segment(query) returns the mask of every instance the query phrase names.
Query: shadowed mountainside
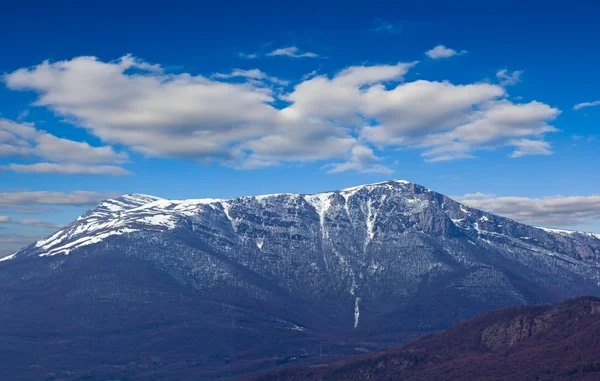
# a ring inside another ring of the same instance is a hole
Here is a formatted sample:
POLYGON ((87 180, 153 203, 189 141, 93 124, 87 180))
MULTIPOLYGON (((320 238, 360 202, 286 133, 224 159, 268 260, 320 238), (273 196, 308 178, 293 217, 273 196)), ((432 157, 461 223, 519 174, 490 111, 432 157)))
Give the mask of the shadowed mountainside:
POLYGON ((600 298, 587 297, 568 301, 556 306, 523 306, 506 308, 487 313, 465 322, 460 323, 443 332, 427 336, 395 349, 351 358, 330 364, 287 369, 257 377, 252 381, 329 381, 346 380, 400 381, 508 380, 600 380, 600 298))

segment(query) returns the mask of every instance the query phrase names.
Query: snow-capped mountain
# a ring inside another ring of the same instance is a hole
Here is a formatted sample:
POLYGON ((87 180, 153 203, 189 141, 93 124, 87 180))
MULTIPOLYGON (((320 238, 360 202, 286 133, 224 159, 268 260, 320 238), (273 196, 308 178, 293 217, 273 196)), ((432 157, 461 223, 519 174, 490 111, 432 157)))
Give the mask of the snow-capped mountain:
MULTIPOLYGON (((507 305, 554 302, 578 295, 600 295, 600 235, 538 228, 468 207, 428 188, 405 181, 390 181, 309 195, 280 194, 222 199, 168 200, 134 193, 105 201, 63 229, 3 259, 0 265, 0 298, 12 312, 0 321, 0 330, 22 331, 35 318, 44 319, 53 333, 71 338, 55 351, 67 353, 85 341, 63 325, 66 320, 85 331, 84 327, 99 329, 98 336, 115 331, 126 320, 157 327, 144 353, 165 353, 163 346, 175 345, 186 349, 182 358, 168 362, 164 372, 190 368, 181 361, 201 361, 204 370, 197 374, 207 377, 226 367, 234 374, 275 364, 272 356, 286 359, 348 353, 385 347, 410 337, 442 328, 486 310, 507 305), (43 287, 45 298, 33 293, 33 287, 43 287), (61 310, 50 306, 50 302, 64 306, 61 310)), ((110 336, 117 341, 146 339, 141 333, 110 336)), ((143 355, 135 351, 118 354, 138 363, 143 355)), ((102 351, 91 356, 96 361, 108 361, 102 351)))

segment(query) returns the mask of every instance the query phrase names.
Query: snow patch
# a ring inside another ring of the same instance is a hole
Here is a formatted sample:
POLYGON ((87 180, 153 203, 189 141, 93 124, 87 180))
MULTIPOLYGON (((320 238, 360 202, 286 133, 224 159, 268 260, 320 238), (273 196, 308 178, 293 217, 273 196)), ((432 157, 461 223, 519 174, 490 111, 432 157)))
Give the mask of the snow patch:
POLYGON ((160 214, 155 215, 143 217, 140 221, 141 222, 147 223, 151 225, 168 227, 166 228, 170 229, 175 229, 176 225, 174 221, 174 216, 170 215, 160 214))
POLYGON ((49 244, 58 239, 58 237, 65 233, 65 230, 61 230, 55 233, 51 236, 49 238, 38 241, 38 242, 33 246, 37 248, 38 247, 45 246, 49 244))
POLYGON ((596 233, 578 231, 574 231, 561 229, 550 228, 540 227, 536 227, 538 228, 545 231, 549 233, 564 235, 569 235, 578 234, 599 239, 600 239, 600 234, 596 233))
POLYGON ((311 205, 315 209, 319 216, 320 224, 322 233, 324 237, 327 237, 327 233, 325 227, 325 215, 331 206, 331 193, 319 193, 317 194, 304 196, 305 201, 311 205))
POLYGON ((13 254, 0 258, 0 262, 6 261, 15 258, 16 254, 17 253, 13 253, 13 254))
POLYGON ((466 214, 469 215, 470 215, 470 212, 466 209, 464 205, 461 204, 460 207, 461 211, 466 214))
POLYGON ((361 299, 358 297, 357 296, 355 300, 354 319, 354 328, 358 328, 357 327, 359 323, 360 312, 359 305, 361 299))
POLYGON ((377 217, 377 213, 373 211, 372 200, 368 200, 367 205, 366 227, 367 229, 367 239, 365 243, 365 248, 371 242, 374 237, 375 233, 375 221, 377 217))
POLYGON ((451 219, 455 225, 462 225, 463 221, 464 221, 464 217, 463 219, 451 219))
POLYGON ((136 229, 123 228, 123 229, 116 230, 110 231, 92 236, 86 236, 71 242, 62 246, 56 247, 46 252, 39 255, 40 257, 45 256, 52 256, 58 254, 63 254, 67 255, 73 250, 81 247, 86 246, 93 244, 98 243, 111 236, 125 234, 137 231, 136 229))

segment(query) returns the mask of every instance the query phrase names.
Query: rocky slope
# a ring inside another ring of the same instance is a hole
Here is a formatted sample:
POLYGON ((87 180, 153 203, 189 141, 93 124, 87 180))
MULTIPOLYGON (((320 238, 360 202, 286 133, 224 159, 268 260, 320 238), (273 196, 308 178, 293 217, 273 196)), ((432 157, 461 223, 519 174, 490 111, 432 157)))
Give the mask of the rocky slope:
POLYGON ((508 305, 557 302, 578 295, 600 295, 600 237, 594 234, 540 229, 468 207, 422 186, 404 181, 390 181, 311 195, 281 194, 230 199, 169 200, 136 194, 106 201, 51 236, 2 259, 0 263, 0 300, 3 304, 0 322, 1 349, 11 361, 5 370, 30 380, 49 372, 71 380, 81 376, 84 369, 104 374, 124 374, 141 380, 150 375, 170 375, 177 380, 228 377, 293 361, 322 361, 344 355, 387 348, 414 337, 449 326, 484 311, 508 305))
POLYGON ((588 297, 568 301, 556 306, 533 306, 511 307, 491 312, 454 326, 444 332, 427 336, 396 349, 351 358, 331 364, 291 368, 254 377, 252 381, 306 381, 365 380, 382 381, 401 380, 405 381, 504 380, 600 380, 600 339, 600 299, 588 297))

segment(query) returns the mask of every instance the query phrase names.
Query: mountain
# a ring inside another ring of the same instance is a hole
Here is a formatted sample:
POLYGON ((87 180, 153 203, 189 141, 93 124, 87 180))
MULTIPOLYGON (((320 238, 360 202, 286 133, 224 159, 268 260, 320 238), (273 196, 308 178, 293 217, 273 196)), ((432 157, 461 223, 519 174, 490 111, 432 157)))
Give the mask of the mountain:
POLYGON ((460 323, 443 332, 427 336, 396 349, 354 357, 331 364, 293 368, 270 373, 254 378, 253 381, 360 380, 387 381, 397 380, 410 381, 425 381, 434 380, 443 381, 466 380, 474 381, 503 380, 507 381, 520 380, 596 380, 600 379, 600 304, 600 299, 589 297, 568 301, 556 306, 524 306, 507 308, 487 313, 465 322, 460 323))
POLYGON ((134 193, 103 202, 60 231, 5 258, 0 263, 0 353, 6 361, 0 361, 0 370, 12 380, 80 379, 191 380, 235 377, 290 362, 325 362, 349 355, 390 348, 407 340, 442 329, 483 312, 508 305, 553 303, 581 295, 600 295, 600 236, 588 233, 557 231, 534 227, 468 207, 422 186, 405 181, 389 181, 310 195, 278 194, 227 199, 169 200, 134 193))

